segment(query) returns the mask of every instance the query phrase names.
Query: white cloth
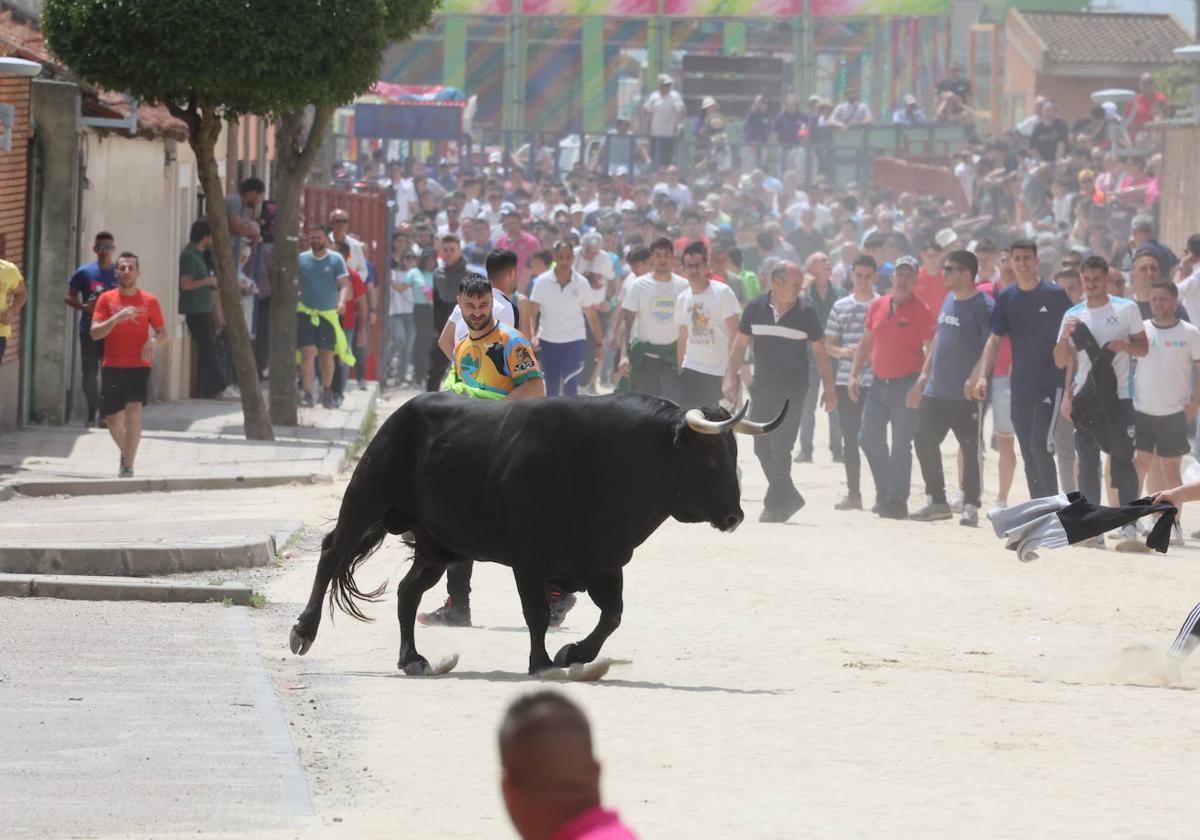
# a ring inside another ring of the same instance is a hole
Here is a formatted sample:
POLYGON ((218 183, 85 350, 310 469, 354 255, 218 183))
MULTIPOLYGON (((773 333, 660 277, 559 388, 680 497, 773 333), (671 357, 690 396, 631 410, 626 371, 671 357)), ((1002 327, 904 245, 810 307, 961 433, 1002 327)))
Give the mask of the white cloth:
MULTIPOLYGON (((493 317, 496 321, 513 326, 515 321, 513 307, 509 299, 498 290, 493 287, 493 317)), ((456 344, 468 335, 469 328, 462 315, 460 307, 456 305, 448 319, 455 325, 455 340, 456 344)))
POLYGON ((593 258, 589 259, 583 255, 582 247, 576 250, 576 256, 574 270, 585 276, 590 273, 598 275, 603 282, 599 292, 603 293, 607 288, 608 283, 612 281, 614 274, 612 256, 604 250, 599 250, 593 258))
POLYGON ((403 178, 393 185, 395 206, 395 212, 394 223, 397 228, 402 224, 409 221, 412 217, 413 209, 418 206, 419 201, 411 178, 403 178))
POLYGON ((565 286, 559 283, 554 271, 550 270, 534 279, 529 299, 540 307, 538 318, 538 340, 554 343, 567 343, 586 339, 586 323, 583 313, 603 301, 603 290, 594 290, 582 275, 573 271, 571 279, 565 286))
POLYGON ((358 272, 360 276, 365 282, 368 276, 367 262, 365 256, 363 242, 352 234, 348 234, 346 240, 351 252, 350 257, 347 261, 349 267, 358 272))
POLYGON ((653 137, 668 138, 676 136, 685 118, 685 106, 681 96, 676 90, 670 90, 665 96, 656 90, 646 99, 643 105, 643 112, 649 120, 649 132, 653 137))
POLYGON ((1188 314, 1189 318, 1193 318, 1200 322, 1200 264, 1197 264, 1191 275, 1181 281, 1177 285, 1180 300, 1188 314))
POLYGON ((653 189, 654 194, 663 193, 677 204, 677 210, 681 212, 692 204, 693 198, 692 192, 686 184, 678 183, 672 186, 664 182, 658 182, 653 189))
POLYGON ((871 111, 865 102, 860 101, 853 104, 847 101, 843 101, 834 108, 831 117, 846 126, 855 126, 864 124, 871 121, 872 117, 871 111))
POLYGON ((708 288, 699 294, 694 293, 690 286, 679 295, 675 308, 675 326, 687 328, 687 338, 682 367, 709 375, 725 375, 727 368, 731 338, 726 319, 739 314, 739 305, 733 290, 726 284, 710 281, 708 288))
POLYGON ((1155 326, 1152 320, 1145 320, 1144 325, 1149 345, 1148 355, 1137 361, 1134 379, 1134 407, 1138 412, 1155 416, 1168 416, 1183 411, 1191 399, 1193 371, 1196 362, 1200 361, 1200 327, 1180 320, 1174 327, 1162 328, 1155 326))
POLYGON ((675 320, 676 299, 690 286, 682 276, 672 274, 669 281, 659 282, 652 273, 636 278, 626 284, 622 301, 623 310, 636 313, 631 338, 654 344, 667 344, 677 341, 678 329, 675 320))
POLYGON ((1057 513, 1068 506, 1071 502, 1064 493, 1056 496, 1035 499, 991 513, 989 517, 997 536, 1005 539, 1007 549, 1015 551, 1022 563, 1037 559, 1036 549, 1063 547, 1071 544, 1057 513))
MULTIPOLYGON (((1073 306, 1064 314, 1059 333, 1059 339, 1068 320, 1075 319, 1086 325, 1100 347, 1114 340, 1126 340, 1145 331, 1136 301, 1112 296, 1103 307, 1089 308, 1085 301, 1073 306)), ((1115 355, 1112 363, 1117 382, 1117 398, 1128 399, 1133 397, 1133 375, 1128 352, 1122 352, 1115 355)), ((1078 392, 1084 385, 1092 364, 1086 353, 1076 350, 1076 370, 1073 386, 1073 394, 1078 392)))

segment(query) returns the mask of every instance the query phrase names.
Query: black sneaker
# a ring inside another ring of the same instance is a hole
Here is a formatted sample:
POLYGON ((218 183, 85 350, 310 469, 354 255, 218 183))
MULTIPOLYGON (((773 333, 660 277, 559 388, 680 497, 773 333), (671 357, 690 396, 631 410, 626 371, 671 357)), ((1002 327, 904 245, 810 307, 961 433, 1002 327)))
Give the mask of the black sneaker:
POLYGON ((806 503, 803 497, 798 493, 794 500, 779 509, 774 509, 764 508, 759 518, 759 522, 770 523, 782 523, 786 522, 796 513, 804 507, 806 503))
POLYGON ((443 606, 429 613, 418 613, 417 618, 418 622, 425 626, 438 626, 467 627, 471 626, 470 605, 455 605, 448 596, 443 606))
POLYGON ((863 505, 861 495, 848 493, 842 500, 835 504, 835 510, 843 511, 850 510, 862 510, 863 505))
POLYGON ((303 391, 301 394, 300 405, 301 407, 310 408, 314 406, 314 399, 313 394, 309 391, 303 391))
POLYGON ((549 593, 549 605, 550 609, 549 626, 554 627, 560 626, 568 613, 576 603, 577 599, 575 593, 564 593, 553 591, 549 593))
POLYGON ((813 463, 813 453, 810 451, 801 451, 794 456, 794 463, 813 463))
POLYGON ((931 502, 931 503, 909 515, 908 518, 917 521, 931 521, 949 519, 953 517, 953 513, 949 504, 944 502, 942 503, 931 502))
POLYGON ((335 396, 333 391, 328 389, 323 389, 321 396, 321 405, 323 408, 330 409, 335 406, 335 396))

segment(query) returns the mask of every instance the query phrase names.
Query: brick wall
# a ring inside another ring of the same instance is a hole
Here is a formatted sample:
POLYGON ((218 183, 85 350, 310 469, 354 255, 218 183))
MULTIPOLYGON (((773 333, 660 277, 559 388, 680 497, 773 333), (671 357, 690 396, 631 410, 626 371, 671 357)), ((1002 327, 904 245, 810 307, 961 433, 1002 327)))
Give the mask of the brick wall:
MULTIPOLYGON (((25 274, 25 234, 28 161, 28 143, 30 136, 30 81, 25 78, 0 76, 0 102, 15 107, 15 118, 11 140, 11 152, 0 151, 0 257, 16 264, 25 274)), ((9 341, 3 365, 16 364, 21 340, 19 325, 14 325, 12 337, 9 341)), ((11 395, 0 395, 1 400, 11 395)))

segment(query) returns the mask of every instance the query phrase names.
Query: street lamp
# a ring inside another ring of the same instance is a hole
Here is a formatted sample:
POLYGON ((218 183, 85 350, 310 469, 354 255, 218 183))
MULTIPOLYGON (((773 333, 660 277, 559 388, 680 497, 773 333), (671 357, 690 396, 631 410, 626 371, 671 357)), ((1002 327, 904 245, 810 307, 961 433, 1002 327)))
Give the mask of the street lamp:
POLYGON ((42 65, 36 62, 13 57, 0 57, 0 76, 34 77, 40 74, 42 69, 42 65))

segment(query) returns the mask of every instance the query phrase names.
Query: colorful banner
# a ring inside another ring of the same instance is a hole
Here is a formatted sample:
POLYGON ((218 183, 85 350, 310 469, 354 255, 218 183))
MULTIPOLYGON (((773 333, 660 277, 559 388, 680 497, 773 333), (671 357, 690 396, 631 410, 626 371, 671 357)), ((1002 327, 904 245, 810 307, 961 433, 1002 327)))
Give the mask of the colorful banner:
MULTIPOLYGON (((663 0, 664 15, 675 17, 706 17, 755 18, 800 16, 803 12, 803 0, 663 0)), ((811 0, 813 17, 914 16, 944 15, 949 13, 951 0, 811 0)), ((658 15, 658 0, 520 0, 521 14, 529 16, 589 16, 634 17, 658 15)), ((443 0, 439 14, 504 15, 513 13, 516 0, 443 0)))

